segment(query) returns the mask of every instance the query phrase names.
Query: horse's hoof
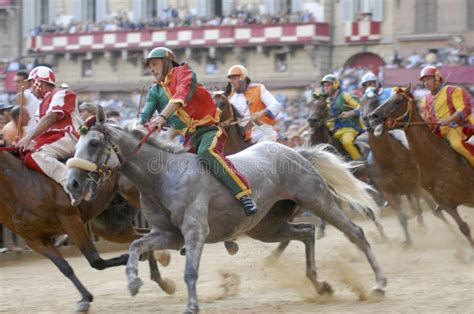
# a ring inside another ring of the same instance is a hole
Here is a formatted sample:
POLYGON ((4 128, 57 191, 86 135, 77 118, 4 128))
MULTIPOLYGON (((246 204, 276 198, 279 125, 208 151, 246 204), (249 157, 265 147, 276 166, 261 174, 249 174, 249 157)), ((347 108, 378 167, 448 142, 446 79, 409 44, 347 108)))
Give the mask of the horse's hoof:
POLYGON ((171 257, 170 253, 167 251, 157 251, 159 252, 155 252, 155 257, 158 262, 163 266, 165 267, 169 265, 171 257))
POLYGON ((139 291, 140 288, 143 284, 142 280, 138 277, 134 277, 136 278, 130 279, 128 284, 128 288, 130 292, 131 296, 135 296, 139 291))
POLYGON ((180 255, 182 256, 186 256, 186 249, 184 246, 180 251, 180 255))
POLYGON ((175 282, 169 279, 163 279, 161 283, 159 285, 163 291, 169 295, 175 294, 176 288, 175 282))
POLYGON ((75 312, 78 313, 84 313, 88 312, 88 311, 90 307, 90 302, 88 301, 79 301, 76 306, 75 312))
POLYGON ((225 241, 225 247, 227 251, 230 255, 234 255, 238 253, 239 247, 237 243, 232 241, 225 241))
POLYGON ((195 306, 188 306, 186 310, 182 313, 187 314, 197 314, 199 312, 199 308, 196 304, 195 306))
POLYGON ((370 300, 375 301, 380 301, 384 299, 385 295, 385 291, 383 289, 379 288, 374 288, 372 292, 370 298, 370 300))
POLYGON ((326 282, 321 282, 321 287, 318 291, 318 294, 321 295, 328 296, 332 296, 333 294, 333 290, 330 285, 326 282))

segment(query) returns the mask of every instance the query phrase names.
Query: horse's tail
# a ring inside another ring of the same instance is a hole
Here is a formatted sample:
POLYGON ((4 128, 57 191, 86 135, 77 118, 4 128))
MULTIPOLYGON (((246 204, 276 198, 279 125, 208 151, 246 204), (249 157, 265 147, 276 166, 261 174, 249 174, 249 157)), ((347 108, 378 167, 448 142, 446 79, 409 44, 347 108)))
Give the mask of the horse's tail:
POLYGON ((341 157, 328 151, 330 145, 322 144, 313 147, 296 149, 300 154, 310 162, 326 181, 333 195, 340 199, 348 202, 357 210, 375 221, 379 215, 379 208, 368 192, 374 190, 371 186, 357 179, 349 170, 358 166, 358 162, 344 162, 341 157))

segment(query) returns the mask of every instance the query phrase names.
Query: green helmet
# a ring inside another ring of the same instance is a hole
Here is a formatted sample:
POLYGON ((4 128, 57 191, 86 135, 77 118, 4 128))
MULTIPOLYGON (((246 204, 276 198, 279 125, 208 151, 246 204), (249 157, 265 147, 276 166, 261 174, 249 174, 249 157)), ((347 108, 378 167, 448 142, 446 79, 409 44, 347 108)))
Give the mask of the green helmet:
POLYGON ((321 85, 326 82, 330 82, 333 83, 333 88, 335 89, 339 88, 339 81, 337 77, 335 75, 331 74, 328 74, 324 76, 320 83, 321 83, 321 85))
POLYGON ((169 49, 165 47, 158 47, 151 50, 148 55, 143 61, 144 65, 148 66, 149 60, 156 58, 168 59, 168 60, 172 61, 173 64, 177 66, 179 65, 173 52, 169 49))

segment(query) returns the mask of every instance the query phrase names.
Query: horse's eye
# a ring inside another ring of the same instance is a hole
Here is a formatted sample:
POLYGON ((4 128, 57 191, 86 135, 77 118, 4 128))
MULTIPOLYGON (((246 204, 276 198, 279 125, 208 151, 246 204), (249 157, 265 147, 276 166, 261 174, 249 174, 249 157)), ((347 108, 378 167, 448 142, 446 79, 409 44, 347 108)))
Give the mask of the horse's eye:
POLYGON ((397 105, 401 103, 400 99, 396 99, 395 101, 395 105, 396 103, 397 105))
POLYGON ((91 147, 95 147, 94 148, 99 146, 100 144, 101 143, 97 140, 92 140, 89 142, 89 146, 91 147))

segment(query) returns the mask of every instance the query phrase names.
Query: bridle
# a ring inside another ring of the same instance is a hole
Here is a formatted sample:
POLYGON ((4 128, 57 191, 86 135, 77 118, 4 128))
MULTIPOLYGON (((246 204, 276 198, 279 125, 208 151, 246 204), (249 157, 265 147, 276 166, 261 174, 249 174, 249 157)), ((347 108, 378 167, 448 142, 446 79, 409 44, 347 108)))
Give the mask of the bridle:
POLYGON ((106 149, 107 153, 104 162, 99 164, 80 158, 74 157, 68 160, 66 164, 68 168, 77 168, 88 172, 89 179, 98 186, 105 180, 118 171, 133 158, 141 147, 157 129, 150 129, 148 132, 125 160, 123 160, 117 146, 110 141, 110 136, 105 126, 99 126, 95 125, 90 127, 80 135, 85 135, 89 130, 94 130, 103 134, 107 145, 106 149), (112 168, 109 164, 113 153, 115 154, 118 160, 118 165, 112 168))
MULTIPOLYGON (((401 91, 398 95, 402 95, 407 101, 407 106, 406 111, 399 116, 395 118, 389 118, 385 120, 385 125, 389 128, 393 128, 398 125, 402 125, 403 126, 403 130, 406 130, 410 125, 415 124, 421 124, 418 122, 409 122, 411 119, 413 112, 414 103, 412 98, 408 95, 407 95, 401 91)), ((422 124, 428 124, 424 122, 423 122, 422 124)))

